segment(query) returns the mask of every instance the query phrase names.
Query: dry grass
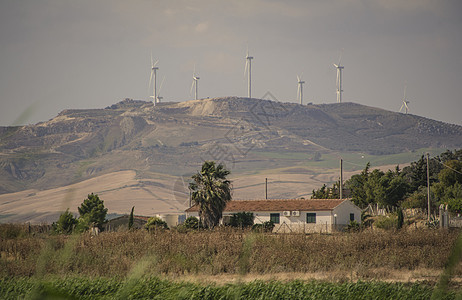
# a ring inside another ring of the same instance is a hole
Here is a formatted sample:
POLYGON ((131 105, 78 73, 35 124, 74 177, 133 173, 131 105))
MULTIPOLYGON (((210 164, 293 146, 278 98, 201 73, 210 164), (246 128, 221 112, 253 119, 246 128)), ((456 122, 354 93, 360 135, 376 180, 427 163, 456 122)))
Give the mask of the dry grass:
MULTIPOLYGON (((232 280, 245 278, 262 279, 274 276, 278 279, 285 277, 292 278, 322 279, 327 278, 334 281, 339 281, 363 279, 368 280, 434 280, 444 267, 458 232, 439 230, 417 230, 410 232, 366 232, 351 234, 319 235, 281 234, 257 234, 224 228, 223 230, 180 233, 174 230, 160 231, 149 233, 143 230, 127 232, 104 233, 94 237, 85 234, 74 236, 29 235, 12 238, 0 237, 0 276, 29 276, 40 274, 101 276, 106 277, 126 277, 135 266, 143 261, 142 272, 150 274, 162 274, 168 277, 220 278, 228 278, 232 280)), ((462 269, 459 264, 455 274, 462 275, 462 269)))

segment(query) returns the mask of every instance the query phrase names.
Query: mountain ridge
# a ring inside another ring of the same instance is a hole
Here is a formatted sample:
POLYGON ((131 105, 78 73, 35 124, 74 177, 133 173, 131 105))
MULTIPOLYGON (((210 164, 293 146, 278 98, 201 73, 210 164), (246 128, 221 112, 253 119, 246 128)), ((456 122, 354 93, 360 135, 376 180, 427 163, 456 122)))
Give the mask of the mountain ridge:
POLYGON ((378 155, 414 151, 421 148, 462 148, 462 126, 445 123, 409 114, 398 113, 354 103, 314 104, 303 105, 251 98, 229 97, 208 99, 161 103, 155 106, 150 102, 126 99, 103 109, 69 109, 61 111, 55 118, 32 125, 9 127, 0 127, 0 173, 3 179, 0 183, 0 194, 15 192, 31 188, 43 189, 65 185, 106 173, 130 169, 146 176, 151 172, 179 175, 196 170, 204 159, 221 161, 232 166, 237 172, 249 170, 251 165, 264 170, 266 165, 277 166, 278 161, 265 158, 259 152, 288 153, 300 153, 359 152, 378 155))

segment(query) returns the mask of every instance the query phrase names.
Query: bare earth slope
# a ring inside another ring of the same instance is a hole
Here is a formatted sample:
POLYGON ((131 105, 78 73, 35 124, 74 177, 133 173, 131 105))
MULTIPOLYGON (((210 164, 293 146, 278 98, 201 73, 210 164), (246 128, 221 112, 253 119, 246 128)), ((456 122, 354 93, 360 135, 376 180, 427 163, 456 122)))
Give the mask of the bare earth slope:
POLYGON ((316 105, 302 105, 257 99, 228 97, 173 103, 163 103, 154 107, 152 103, 127 99, 104 109, 78 110, 65 110, 49 121, 21 127, 0 127, 0 221, 16 219, 22 221, 32 216, 35 221, 50 219, 43 207, 55 212, 69 207, 74 210, 88 193, 97 192, 103 195, 110 212, 126 213, 133 205, 144 206, 143 214, 180 211, 187 205, 187 178, 198 169, 204 160, 215 160, 226 164, 233 174, 236 198, 262 197, 264 177, 270 177, 275 197, 293 197, 308 196, 312 189, 325 182, 336 180, 336 166, 327 162, 344 153, 362 153, 362 157, 370 155, 397 155, 425 148, 453 149, 462 147, 462 126, 448 124, 413 115, 407 115, 351 103, 316 105), (108 188, 103 187, 112 182, 121 184, 108 188))

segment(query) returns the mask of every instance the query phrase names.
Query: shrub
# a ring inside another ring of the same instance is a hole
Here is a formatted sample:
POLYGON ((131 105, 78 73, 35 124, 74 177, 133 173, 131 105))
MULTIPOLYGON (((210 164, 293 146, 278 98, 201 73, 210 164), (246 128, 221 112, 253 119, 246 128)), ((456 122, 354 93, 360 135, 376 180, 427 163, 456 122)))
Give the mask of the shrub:
POLYGON ((397 220, 395 216, 393 215, 389 216, 378 216, 374 223, 377 228, 386 229, 384 230, 389 230, 397 227, 397 220))
POLYGON ((236 213, 231 216, 229 225, 233 227, 237 227, 242 228, 251 227, 254 223, 254 216, 252 212, 238 212, 240 213, 236 213))
POLYGON ((168 229, 168 227, 167 223, 158 217, 153 217, 151 218, 150 218, 145 226, 146 229, 150 231, 150 230, 155 229, 168 229))
POLYGON ((53 224, 54 229, 56 233, 65 234, 69 234, 73 232, 74 228, 77 224, 78 223, 77 219, 73 216, 73 214, 69 212, 69 208, 63 213, 61 214, 57 222, 53 224))
POLYGON ((351 220, 346 229, 349 232, 359 232, 361 227, 360 228, 360 224, 354 220, 352 222, 351 220))
POLYGON ((272 229, 273 231, 275 225, 274 224, 272 221, 267 221, 260 224, 255 224, 252 226, 252 230, 254 231, 265 232, 272 232, 272 229))
POLYGON ((187 218, 183 224, 183 227, 187 229, 190 229, 195 230, 199 229, 199 219, 193 216, 191 216, 187 218))
POLYGON ((447 202, 449 211, 457 213, 462 213, 462 199, 460 198, 449 198, 447 202))

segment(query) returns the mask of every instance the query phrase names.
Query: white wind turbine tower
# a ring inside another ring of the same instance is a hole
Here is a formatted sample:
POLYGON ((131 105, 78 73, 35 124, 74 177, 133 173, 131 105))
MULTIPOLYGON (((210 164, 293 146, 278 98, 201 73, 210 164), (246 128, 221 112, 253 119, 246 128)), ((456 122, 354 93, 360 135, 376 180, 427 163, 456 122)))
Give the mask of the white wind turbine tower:
POLYGON ((149 91, 151 88, 151 84, 153 81, 153 95, 149 97, 153 99, 154 107, 158 100, 157 95, 156 72, 157 74, 158 67, 156 66, 158 62, 158 60, 155 62, 153 62, 152 53, 151 54, 151 74, 149 84, 149 91))
POLYGON ((249 52, 247 49, 246 61, 244 75, 245 76, 247 72, 248 82, 248 98, 251 98, 251 60, 255 57, 249 56, 249 52))
POLYGON ((337 92, 336 90, 337 96, 337 103, 341 103, 342 101, 342 91, 343 93, 342 86, 342 71, 344 68, 344 66, 341 66, 341 56, 340 54, 339 63, 337 64, 333 64, 334 66, 337 70, 337 75, 336 84, 337 92))
POLYGON ((200 77, 196 76, 195 71, 195 67, 194 65, 193 77, 193 81, 191 87, 190 93, 192 93, 194 87, 194 100, 197 100, 198 98, 198 79, 199 81, 200 77))
POLYGON ((404 91, 404 95, 403 100, 402 98, 403 103, 399 111, 400 113, 404 108, 404 113, 407 114, 409 110, 409 106, 408 105, 410 102, 407 100, 406 95, 406 87, 405 85, 404 91))
POLYGON ((301 76, 298 76, 297 74, 298 86, 297 97, 301 106, 303 103, 303 84, 306 82, 301 80, 301 76))

